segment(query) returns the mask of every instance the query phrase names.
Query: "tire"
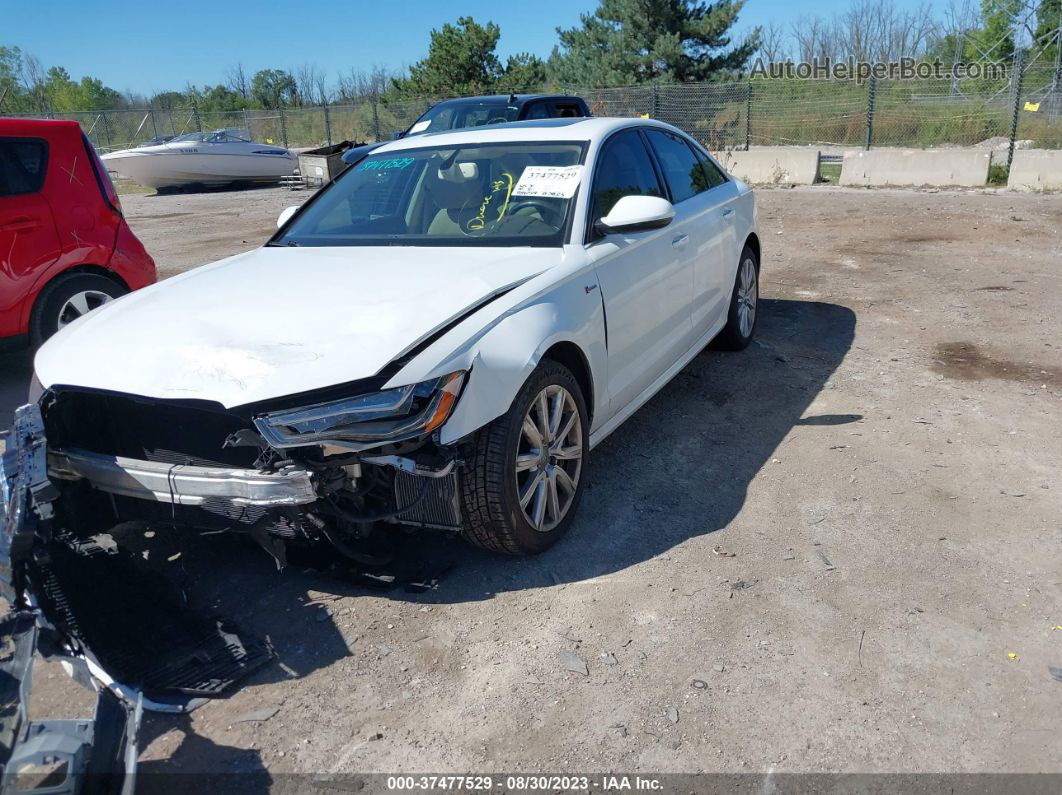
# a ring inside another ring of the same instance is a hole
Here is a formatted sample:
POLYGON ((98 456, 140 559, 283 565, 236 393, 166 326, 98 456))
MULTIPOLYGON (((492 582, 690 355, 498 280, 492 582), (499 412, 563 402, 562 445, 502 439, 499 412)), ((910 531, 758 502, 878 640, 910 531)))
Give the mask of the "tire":
POLYGON ((31 344, 35 349, 65 325, 102 304, 126 294, 129 290, 114 280, 97 274, 77 273, 58 277, 45 288, 37 298, 30 320, 31 344))
POLYGON ((725 350, 739 351, 748 347, 754 336, 758 314, 759 293, 758 288, 759 263, 755 253, 750 247, 745 246, 740 257, 729 307, 727 324, 716 339, 717 346, 725 350), (747 282, 751 278, 751 285, 747 282))
POLYGON ((577 381, 566 367, 551 360, 544 360, 526 381, 506 414, 474 434, 462 479, 462 505, 465 518, 463 536, 469 543, 487 550, 514 555, 541 553, 558 541, 568 529, 578 508, 588 473, 588 416, 584 397, 577 381), (533 432, 541 432, 539 395, 547 395, 547 414, 553 417, 556 405, 562 405, 561 417, 553 424, 554 440, 537 448, 532 446, 530 433, 525 430, 525 417, 531 423, 533 432), (564 453, 559 457, 542 455, 542 449, 564 453), (526 512, 520 501, 521 489, 528 498, 526 512), (517 470, 519 455, 521 470, 517 470))

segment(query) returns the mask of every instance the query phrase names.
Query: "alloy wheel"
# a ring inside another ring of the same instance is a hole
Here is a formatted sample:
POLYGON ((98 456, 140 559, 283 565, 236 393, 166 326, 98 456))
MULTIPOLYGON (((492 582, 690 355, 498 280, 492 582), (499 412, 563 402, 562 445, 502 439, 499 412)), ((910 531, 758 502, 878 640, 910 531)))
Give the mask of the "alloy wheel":
POLYGON ((739 279, 737 299, 737 310, 740 332, 744 338, 751 335, 755 320, 758 295, 758 282, 755 264, 751 258, 746 258, 741 265, 739 279))
POLYGON ((584 457, 583 429, 576 401, 568 390, 556 383, 543 388, 532 402, 525 415, 521 428, 515 465, 515 473, 518 499, 527 521, 537 532, 548 532, 558 525, 568 512, 576 495, 584 457))
POLYGON ((62 306, 59 313, 57 327, 60 329, 78 319, 88 312, 100 306, 113 300, 113 296, 99 290, 86 290, 71 296, 62 306))

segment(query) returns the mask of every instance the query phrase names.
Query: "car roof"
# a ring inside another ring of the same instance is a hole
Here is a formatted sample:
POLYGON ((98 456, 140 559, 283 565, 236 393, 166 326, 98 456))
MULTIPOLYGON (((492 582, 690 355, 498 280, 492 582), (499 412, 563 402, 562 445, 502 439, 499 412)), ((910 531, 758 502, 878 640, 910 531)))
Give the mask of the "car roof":
POLYGON ((78 122, 69 120, 58 120, 23 118, 5 117, 0 119, 0 131, 7 135, 43 135, 60 130, 68 130, 76 127, 80 132, 80 126, 78 122))
POLYGON ((373 151, 373 155, 388 152, 395 152, 408 149, 494 143, 542 141, 590 141, 603 139, 616 130, 632 126, 652 126, 673 130, 671 126, 655 121, 636 118, 583 117, 579 118, 560 118, 502 123, 413 136, 390 142, 373 151))
POLYGON ((454 98, 438 102, 434 107, 444 106, 452 104, 462 104, 467 103, 508 105, 512 96, 514 103, 521 104, 531 100, 542 99, 562 99, 579 100, 578 96, 555 94, 496 94, 454 98))

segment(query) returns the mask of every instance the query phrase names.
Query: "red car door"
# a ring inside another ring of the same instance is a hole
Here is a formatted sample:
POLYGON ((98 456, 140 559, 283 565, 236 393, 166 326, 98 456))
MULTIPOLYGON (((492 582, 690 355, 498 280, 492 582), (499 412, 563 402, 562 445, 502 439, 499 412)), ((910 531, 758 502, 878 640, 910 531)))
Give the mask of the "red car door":
POLYGON ((20 307, 40 272, 59 259, 61 248, 50 206, 42 194, 49 159, 49 145, 43 138, 0 136, 0 338, 20 333, 20 307))

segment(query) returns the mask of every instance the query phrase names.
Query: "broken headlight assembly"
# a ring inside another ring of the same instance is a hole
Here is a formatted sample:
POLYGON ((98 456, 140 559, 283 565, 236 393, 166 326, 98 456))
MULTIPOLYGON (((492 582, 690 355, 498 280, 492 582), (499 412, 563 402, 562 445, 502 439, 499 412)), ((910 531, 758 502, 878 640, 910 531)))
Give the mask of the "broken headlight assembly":
POLYGON ((357 451, 388 443, 406 441, 430 434, 444 423, 452 411, 466 378, 466 371, 458 371, 432 380, 346 399, 264 414, 254 419, 255 427, 270 446, 281 449, 302 446, 327 444, 357 451))

